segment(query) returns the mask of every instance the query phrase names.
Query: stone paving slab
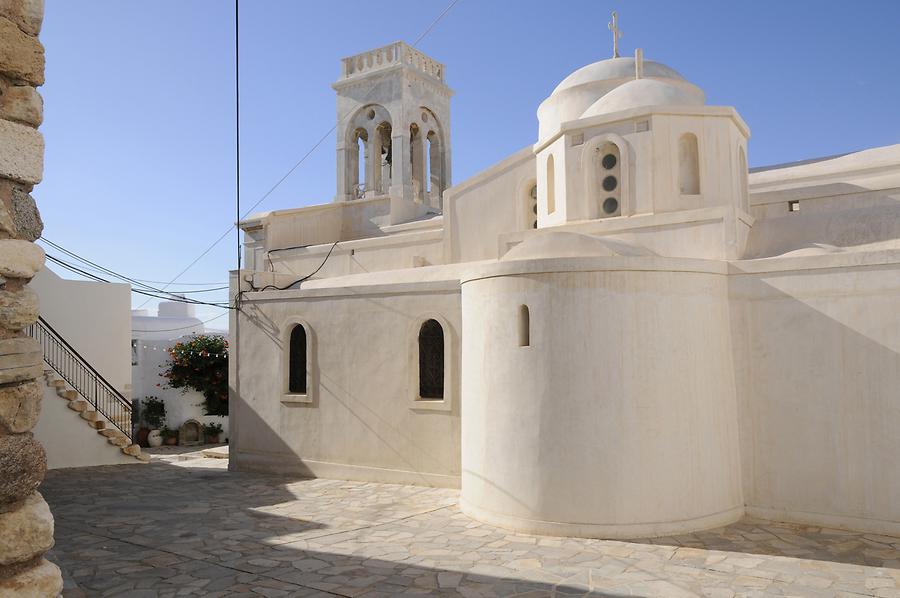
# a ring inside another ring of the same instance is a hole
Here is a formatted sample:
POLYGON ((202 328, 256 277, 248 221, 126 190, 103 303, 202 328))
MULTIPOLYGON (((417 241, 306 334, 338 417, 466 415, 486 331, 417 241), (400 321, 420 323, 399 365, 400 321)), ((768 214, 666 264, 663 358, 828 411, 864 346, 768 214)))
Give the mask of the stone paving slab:
POLYGON ((163 597, 186 596, 462 596, 474 598, 505 596, 637 596, 722 598, 780 596, 900 598, 900 538, 748 520, 704 533, 625 542, 523 535, 479 523, 458 512, 456 490, 318 479, 298 480, 261 474, 228 473, 223 459, 193 459, 173 463, 157 460, 142 469, 112 466, 49 471, 41 490, 56 516, 56 546, 49 557, 65 570, 65 597, 96 596, 163 597))

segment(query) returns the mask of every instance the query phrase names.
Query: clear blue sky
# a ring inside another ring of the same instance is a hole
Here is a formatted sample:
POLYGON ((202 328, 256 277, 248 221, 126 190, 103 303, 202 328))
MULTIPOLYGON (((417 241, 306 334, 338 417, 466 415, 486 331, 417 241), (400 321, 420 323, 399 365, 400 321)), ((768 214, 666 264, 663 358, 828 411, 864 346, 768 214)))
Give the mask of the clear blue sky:
MULTIPOLYGON (((706 91, 708 104, 734 105, 751 127, 750 166, 791 161, 900 142, 900 1, 784 1, 710 2, 571 0, 565 1, 461 0, 418 47, 446 65, 448 84, 457 92, 452 102, 453 182, 459 182, 536 140, 536 108, 562 78, 582 65, 610 56, 609 12, 619 10, 623 56, 642 46, 646 57, 669 65, 706 91)), ((44 134, 47 142, 44 182, 34 190, 49 239, 114 270, 142 279, 170 280, 235 221, 234 4, 225 0, 155 0, 151 2, 48 0, 42 37, 47 57, 44 134)), ((339 75, 339 58, 399 40, 414 41, 451 0, 381 1, 245 0, 241 1, 241 190, 244 207, 256 202, 335 122, 335 97, 330 85, 339 75)), ((331 201, 334 194, 334 140, 331 136, 258 210, 287 208, 331 201)), ((224 282, 235 265, 236 238, 233 233, 179 280, 186 282, 224 282)), ((204 319, 221 313, 213 308, 197 310, 204 319)), ((225 301, 225 291, 209 297, 225 301)))

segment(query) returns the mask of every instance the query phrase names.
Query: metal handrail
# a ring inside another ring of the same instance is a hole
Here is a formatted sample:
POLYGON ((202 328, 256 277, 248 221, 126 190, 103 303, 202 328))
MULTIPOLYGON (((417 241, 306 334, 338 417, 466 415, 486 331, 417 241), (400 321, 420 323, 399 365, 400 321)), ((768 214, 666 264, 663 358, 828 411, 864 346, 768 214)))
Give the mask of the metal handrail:
POLYGON ((131 441, 132 437, 131 427, 132 403, 118 391, 73 347, 41 316, 38 321, 27 328, 27 333, 41 344, 44 361, 82 396, 117 429, 131 441))

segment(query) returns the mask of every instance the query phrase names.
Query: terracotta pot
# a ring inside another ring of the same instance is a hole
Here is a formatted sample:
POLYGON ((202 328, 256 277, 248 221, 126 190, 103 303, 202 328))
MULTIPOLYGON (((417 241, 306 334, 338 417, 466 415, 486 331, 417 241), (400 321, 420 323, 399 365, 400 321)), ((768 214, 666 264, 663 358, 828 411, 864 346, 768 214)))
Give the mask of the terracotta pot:
POLYGON ((144 427, 138 428, 136 439, 138 445, 142 447, 148 447, 148 437, 150 430, 144 427))
POLYGON ((215 435, 213 436, 207 436, 206 438, 206 442, 212 444, 217 444, 220 442, 219 437, 219 435, 215 435))
POLYGON ((159 430, 150 430, 147 437, 147 442, 149 446, 153 448, 161 446, 163 442, 163 439, 159 430))
POLYGON ((169 436, 164 439, 164 444, 167 445, 176 445, 178 440, 176 436, 169 436))

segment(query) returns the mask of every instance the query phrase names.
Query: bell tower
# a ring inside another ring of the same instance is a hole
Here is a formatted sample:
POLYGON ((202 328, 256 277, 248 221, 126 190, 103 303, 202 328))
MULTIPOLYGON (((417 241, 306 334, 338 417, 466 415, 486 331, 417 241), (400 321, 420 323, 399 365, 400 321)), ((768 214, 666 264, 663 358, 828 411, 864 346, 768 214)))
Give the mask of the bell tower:
POLYGON ((442 194, 451 182, 450 121, 450 99, 453 92, 445 85, 445 66, 403 42, 396 43, 343 59, 341 78, 332 85, 337 94, 337 185, 335 201, 339 202, 390 197, 391 224, 407 221, 430 212, 439 213, 442 208, 442 194))

